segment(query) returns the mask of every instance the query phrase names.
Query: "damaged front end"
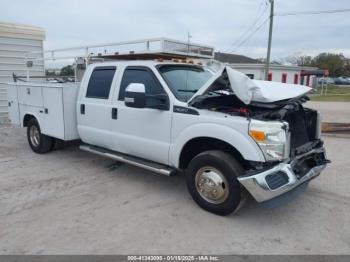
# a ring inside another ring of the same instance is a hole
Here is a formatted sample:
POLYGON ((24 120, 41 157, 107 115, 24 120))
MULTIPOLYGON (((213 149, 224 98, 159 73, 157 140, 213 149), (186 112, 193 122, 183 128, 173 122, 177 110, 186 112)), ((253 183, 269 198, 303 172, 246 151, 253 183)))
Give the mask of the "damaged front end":
POLYGON ((248 171, 237 179, 258 202, 263 202, 274 199, 308 183, 312 179, 320 174, 329 161, 326 157, 323 142, 320 138, 321 130, 320 131, 321 121, 319 113, 315 110, 303 107, 303 103, 309 100, 305 93, 310 92, 310 88, 298 85, 286 85, 279 83, 271 83, 264 81, 252 81, 240 73, 227 68, 222 71, 220 76, 191 100, 189 104, 194 107, 223 113, 229 115, 246 117, 249 121, 248 133, 261 149, 265 158, 265 163, 251 163, 248 171))
MULTIPOLYGON (((322 140, 320 138, 320 116, 317 111, 303 107, 302 104, 306 99, 302 98, 280 106, 276 108, 264 109, 257 107, 255 118, 251 118, 251 124, 256 121, 261 122, 277 121, 284 124, 281 133, 285 133, 285 139, 280 139, 281 145, 278 144, 278 139, 274 139, 270 146, 277 143, 281 148, 279 155, 272 150, 271 159, 268 158, 269 154, 264 154, 267 162, 263 165, 248 171, 242 176, 237 178, 240 182, 258 202, 263 202, 289 192, 319 175, 326 166, 328 162, 322 140)), ((254 137, 254 139, 262 149, 261 143, 254 137)))

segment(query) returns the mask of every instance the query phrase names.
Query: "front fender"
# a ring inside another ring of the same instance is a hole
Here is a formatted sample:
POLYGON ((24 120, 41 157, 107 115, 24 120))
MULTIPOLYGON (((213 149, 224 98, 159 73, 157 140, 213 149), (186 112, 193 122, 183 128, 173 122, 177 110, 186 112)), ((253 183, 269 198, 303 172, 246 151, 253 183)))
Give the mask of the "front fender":
POLYGON ((203 123, 191 125, 187 127, 175 137, 170 147, 169 156, 169 161, 171 166, 179 167, 179 164, 181 152, 186 143, 192 139, 200 137, 207 137, 216 139, 221 140, 231 145, 238 151, 239 151, 245 160, 264 162, 266 161, 260 149, 254 141, 250 138, 248 134, 248 129, 244 133, 227 126, 213 123, 203 123))

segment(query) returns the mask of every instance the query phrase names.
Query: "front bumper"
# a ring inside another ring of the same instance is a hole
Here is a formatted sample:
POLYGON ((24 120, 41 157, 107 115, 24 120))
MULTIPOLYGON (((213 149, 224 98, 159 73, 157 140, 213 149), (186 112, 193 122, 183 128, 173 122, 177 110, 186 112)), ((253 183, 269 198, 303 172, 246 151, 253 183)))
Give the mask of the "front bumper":
POLYGON ((255 199, 258 202, 263 202, 269 200, 286 193, 319 175, 326 166, 329 161, 325 158, 325 149, 321 146, 320 148, 314 149, 308 152, 295 157, 293 160, 286 163, 280 163, 273 167, 262 171, 251 172, 237 178, 239 181, 255 199))

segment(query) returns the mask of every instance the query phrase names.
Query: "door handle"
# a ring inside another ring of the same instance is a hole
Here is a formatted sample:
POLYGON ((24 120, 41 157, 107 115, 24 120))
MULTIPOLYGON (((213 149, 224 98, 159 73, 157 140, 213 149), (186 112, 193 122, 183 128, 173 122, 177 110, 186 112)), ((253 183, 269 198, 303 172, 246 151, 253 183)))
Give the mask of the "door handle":
POLYGON ((118 109, 116 108, 112 108, 112 112, 111 113, 112 119, 117 119, 118 115, 118 109))
POLYGON ((81 104, 80 107, 80 112, 83 116, 85 113, 85 104, 81 104))

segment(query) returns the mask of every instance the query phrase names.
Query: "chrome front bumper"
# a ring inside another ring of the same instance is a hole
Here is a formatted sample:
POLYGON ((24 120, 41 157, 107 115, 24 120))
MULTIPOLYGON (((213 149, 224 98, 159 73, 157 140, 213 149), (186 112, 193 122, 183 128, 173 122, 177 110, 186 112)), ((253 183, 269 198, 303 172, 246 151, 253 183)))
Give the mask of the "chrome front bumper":
POLYGON ((308 170, 306 174, 299 178, 298 177, 293 170, 293 167, 298 164, 299 161, 315 154, 325 154, 324 148, 318 148, 311 151, 307 153, 297 157, 288 163, 281 163, 267 170, 249 175, 245 175, 237 178, 239 181, 255 199, 258 202, 263 202, 269 200, 286 193, 291 190, 306 182, 319 175, 326 166, 327 159, 323 164, 316 165, 308 170), (283 184, 277 187, 271 187, 271 183, 268 182, 268 178, 274 175, 281 175, 282 179, 283 180, 279 179, 283 184))

